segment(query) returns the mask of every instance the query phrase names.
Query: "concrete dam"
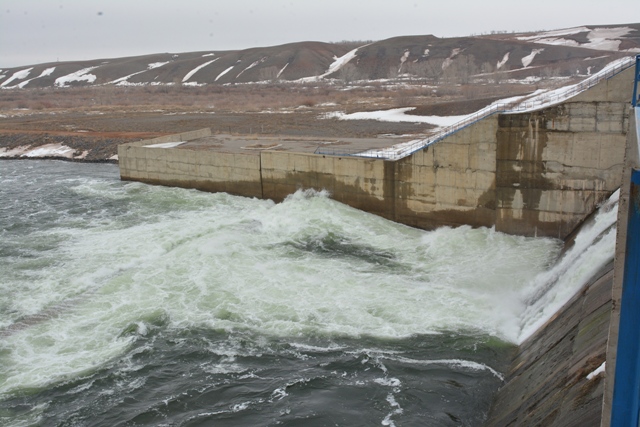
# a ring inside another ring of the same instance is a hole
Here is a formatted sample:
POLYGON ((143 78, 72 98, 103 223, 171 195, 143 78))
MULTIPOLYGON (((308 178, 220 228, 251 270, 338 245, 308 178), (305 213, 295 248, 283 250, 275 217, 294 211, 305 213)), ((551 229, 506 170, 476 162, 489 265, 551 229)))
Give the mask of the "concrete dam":
POLYGON ((495 397, 486 426, 526 425, 581 426, 609 426, 611 412, 626 233, 626 221, 631 189, 628 183, 631 169, 638 166, 636 118, 629 102, 636 76, 629 60, 592 79, 590 85, 565 98, 530 107, 490 111, 433 140, 419 143, 408 141, 391 155, 385 149, 398 140, 324 140, 297 138, 255 138, 213 134, 207 129, 121 145, 118 149, 121 179, 281 201, 299 189, 329 190, 332 198, 348 205, 403 224, 427 230, 445 226, 495 227, 497 231, 524 236, 546 236, 564 240, 567 247, 574 245, 581 226, 586 227, 597 208, 614 202, 606 201, 620 187, 616 259, 597 271, 565 306, 517 348, 504 383, 495 397), (605 374, 587 375, 607 366, 605 374))

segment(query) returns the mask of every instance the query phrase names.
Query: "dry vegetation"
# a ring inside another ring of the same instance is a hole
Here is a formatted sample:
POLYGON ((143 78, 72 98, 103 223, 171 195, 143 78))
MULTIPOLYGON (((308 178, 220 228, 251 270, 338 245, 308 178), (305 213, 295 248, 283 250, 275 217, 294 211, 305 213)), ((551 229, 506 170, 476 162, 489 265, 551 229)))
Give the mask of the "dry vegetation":
POLYGON ((26 109, 36 111, 85 108, 120 107, 154 109, 188 109, 227 112, 256 112, 268 110, 289 109, 299 107, 337 107, 360 111, 375 108, 391 108, 399 106, 418 106, 456 100, 508 96, 533 90, 531 86, 519 84, 456 84, 433 86, 418 84, 391 84, 378 82, 344 85, 323 82, 311 85, 289 83, 273 84, 251 84, 227 86, 220 85, 194 86, 169 85, 161 86, 113 86, 1 90, 0 95, 0 111, 5 113, 18 109, 26 109))
POLYGON ((458 115, 473 112, 496 99, 533 91, 536 87, 530 85, 501 83, 428 85, 415 82, 355 82, 348 84, 343 80, 305 84, 285 83, 193 86, 174 85, 152 86, 98 86, 90 87, 0 90, 0 147, 36 146, 55 141, 89 152, 88 160, 107 159, 115 154, 117 145, 127 141, 207 127, 218 133, 345 137, 374 137, 381 134, 418 135, 428 132, 429 125, 409 123, 388 123, 369 121, 342 121, 335 119, 321 119, 322 113, 330 111, 356 112, 402 107, 416 107, 415 114, 436 115, 458 115))

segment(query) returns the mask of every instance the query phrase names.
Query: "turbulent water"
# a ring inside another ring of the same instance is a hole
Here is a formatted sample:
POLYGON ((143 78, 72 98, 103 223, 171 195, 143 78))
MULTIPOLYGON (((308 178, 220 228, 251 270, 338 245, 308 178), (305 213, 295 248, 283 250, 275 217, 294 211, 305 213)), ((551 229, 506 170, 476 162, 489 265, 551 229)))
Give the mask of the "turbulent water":
MULTIPOLYGON (((199 425, 234 426, 479 425, 486 416, 493 392, 500 386, 509 350, 552 314, 545 312, 563 303, 578 284, 566 278, 569 267, 552 267, 562 248, 558 240, 511 237, 490 229, 448 228, 425 232, 390 222, 334 202, 323 193, 297 192, 282 203, 119 181, 117 166, 45 161, 3 161, 0 168, 0 425, 86 426, 147 425, 195 426, 199 425)), ((606 259, 611 243, 599 230, 597 242, 610 245, 594 251, 606 259)))

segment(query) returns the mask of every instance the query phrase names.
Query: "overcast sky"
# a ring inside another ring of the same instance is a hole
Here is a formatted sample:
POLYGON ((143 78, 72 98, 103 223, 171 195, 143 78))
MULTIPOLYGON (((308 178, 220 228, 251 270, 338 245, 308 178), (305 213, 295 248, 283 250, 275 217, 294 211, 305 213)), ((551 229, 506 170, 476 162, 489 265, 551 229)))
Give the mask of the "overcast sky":
POLYGON ((640 23, 640 4, 638 0, 538 0, 534 1, 502 0, 295 0, 0 0, 0 68, 6 68, 48 62, 106 58, 156 53, 239 49, 311 40, 329 42, 345 40, 380 40, 394 36, 432 34, 439 37, 463 36, 498 31, 524 31, 547 30, 585 25, 640 23))

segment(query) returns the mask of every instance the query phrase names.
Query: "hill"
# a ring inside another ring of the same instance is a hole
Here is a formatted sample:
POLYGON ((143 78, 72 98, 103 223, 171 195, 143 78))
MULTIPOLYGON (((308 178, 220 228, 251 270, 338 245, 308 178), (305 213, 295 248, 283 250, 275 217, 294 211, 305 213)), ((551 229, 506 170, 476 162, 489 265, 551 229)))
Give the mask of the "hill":
POLYGON ((397 37, 356 46, 346 43, 301 42, 269 47, 260 47, 243 50, 153 54, 144 56, 83 61, 39 64, 0 70, 0 88, 8 89, 110 85, 118 86, 185 85, 189 86, 284 81, 308 82, 337 79, 344 81, 394 79, 422 79, 429 82, 452 81, 465 83, 474 78, 483 77, 497 81, 507 78, 521 79, 554 76, 590 75, 618 57, 640 52, 640 24, 605 26, 587 26, 553 31, 529 33, 495 34, 455 38, 441 38, 431 35, 397 37))

